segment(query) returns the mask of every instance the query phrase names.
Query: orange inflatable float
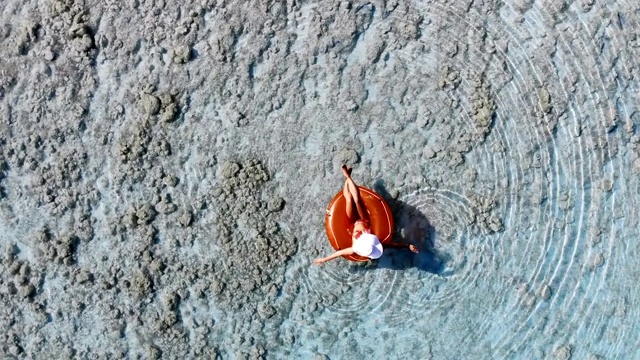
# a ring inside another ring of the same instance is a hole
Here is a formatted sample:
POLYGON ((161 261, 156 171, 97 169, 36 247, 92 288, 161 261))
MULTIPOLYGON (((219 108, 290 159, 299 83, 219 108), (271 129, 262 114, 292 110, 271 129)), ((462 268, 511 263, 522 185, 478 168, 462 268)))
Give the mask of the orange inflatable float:
MULTIPOLYGON (((353 225, 346 215, 346 200, 341 189, 332 199, 329 206, 326 211, 325 224, 327 235, 332 246, 336 251, 350 247, 352 244, 351 234, 347 231, 352 229, 353 225)), ((394 223, 390 207, 382 197, 372 190, 358 185, 360 192, 360 196, 370 216, 371 226, 371 230, 379 239, 382 244, 391 241, 394 228, 394 223)), ((352 261, 366 261, 370 259, 355 254, 342 257, 352 261)))

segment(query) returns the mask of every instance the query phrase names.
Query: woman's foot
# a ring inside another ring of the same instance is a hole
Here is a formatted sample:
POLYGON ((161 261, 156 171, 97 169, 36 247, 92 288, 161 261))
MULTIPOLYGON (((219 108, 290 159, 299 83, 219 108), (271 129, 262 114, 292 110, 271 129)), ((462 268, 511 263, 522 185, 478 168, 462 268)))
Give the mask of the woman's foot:
POLYGON ((353 169, 346 166, 348 165, 343 164, 341 167, 342 172, 345 177, 348 178, 350 177, 352 170, 353 169))

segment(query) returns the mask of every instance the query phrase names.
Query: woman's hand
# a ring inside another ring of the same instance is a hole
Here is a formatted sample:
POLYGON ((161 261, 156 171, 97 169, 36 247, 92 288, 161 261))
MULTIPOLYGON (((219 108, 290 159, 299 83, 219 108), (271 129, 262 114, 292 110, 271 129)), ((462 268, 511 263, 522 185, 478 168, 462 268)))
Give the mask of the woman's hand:
POLYGON ((419 250, 415 245, 411 244, 410 243, 409 248, 413 253, 419 253, 419 250))
POLYGON ((319 265, 323 263, 334 259, 338 257, 348 255, 352 255, 355 253, 351 247, 345 249, 339 250, 335 252, 329 256, 325 258, 318 258, 313 261, 315 265, 319 265))

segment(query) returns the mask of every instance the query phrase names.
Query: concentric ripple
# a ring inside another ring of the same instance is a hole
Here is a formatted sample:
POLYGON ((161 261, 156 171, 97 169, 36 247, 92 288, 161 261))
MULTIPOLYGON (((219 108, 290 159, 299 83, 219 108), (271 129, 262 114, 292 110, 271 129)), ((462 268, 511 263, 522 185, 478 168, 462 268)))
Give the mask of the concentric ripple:
MULTIPOLYGON (((631 95, 637 87, 637 40, 638 8, 630 3, 591 4, 588 0, 561 5, 549 2, 508 2, 503 5, 437 1, 412 4, 406 11, 401 7, 375 20, 372 32, 363 36, 365 42, 392 29, 417 29, 418 36, 405 38, 401 45, 386 51, 386 65, 371 70, 367 82, 397 76, 406 90, 399 101, 391 90, 376 89, 376 101, 388 97, 397 114, 411 113, 413 104, 429 104, 417 113, 416 124, 407 125, 396 141, 426 144, 423 148, 400 155, 407 164, 417 164, 425 181, 402 187, 396 214, 400 238, 428 245, 431 257, 408 260, 399 253, 379 261, 374 271, 329 267, 309 275, 310 283, 330 281, 325 288, 349 284, 349 296, 341 295, 330 311, 351 314, 382 310, 388 331, 418 313, 434 316, 409 326, 416 333, 425 334, 435 326, 450 337, 443 343, 456 345, 462 353, 489 349, 495 357, 531 353, 538 357, 567 355, 576 356, 627 357, 637 353, 628 331, 638 295, 630 292, 630 274, 639 272, 631 257, 639 248, 631 243, 638 221, 634 206, 637 202, 638 173, 637 96, 631 95), (485 89, 496 107, 486 136, 478 135, 477 107, 485 89), (446 313, 458 319, 451 322, 435 315, 446 313), (409 260, 411 266, 396 265, 409 260)), ((437 351, 445 359, 460 353, 443 345, 437 351)), ((440 339, 437 335, 424 335, 433 340, 440 339)))
MULTIPOLYGON (((398 203, 396 225, 398 233, 394 240, 414 243, 423 250, 420 256, 413 256, 401 250, 387 250, 385 257, 372 263, 347 266, 343 264, 328 264, 318 269, 309 270, 303 281, 309 291, 315 294, 331 313, 342 316, 357 316, 379 312, 385 315, 385 323, 398 323, 405 321, 418 312, 428 311, 442 303, 450 302, 468 290, 478 279, 492 260, 491 245, 483 240, 487 231, 476 224, 477 211, 467 198, 449 190, 427 188, 415 191, 403 197, 398 203), (413 276, 406 277, 399 270, 405 270, 413 276), (368 284, 364 289, 361 284, 368 284), (416 292, 417 287, 422 289, 416 292)), ((316 235, 324 238, 325 233, 316 235)))

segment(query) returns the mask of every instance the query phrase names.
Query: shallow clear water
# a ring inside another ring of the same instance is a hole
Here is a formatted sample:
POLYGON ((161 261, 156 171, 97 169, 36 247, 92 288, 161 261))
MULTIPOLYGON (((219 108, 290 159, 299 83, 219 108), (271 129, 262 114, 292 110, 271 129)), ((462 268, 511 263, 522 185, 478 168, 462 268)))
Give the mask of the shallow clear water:
MULTIPOLYGON (((337 358, 531 358, 637 358, 638 354, 638 295, 634 285, 638 272, 637 218, 638 190, 638 89, 637 48, 626 42, 637 35, 639 15, 636 4, 597 4, 587 12, 588 2, 575 1, 559 11, 559 3, 509 4, 484 15, 475 7, 467 14, 466 3, 426 3, 416 6, 421 37, 401 50, 390 51, 385 69, 368 70, 364 84, 370 96, 397 109, 418 103, 417 117, 395 133, 394 151, 375 146, 385 142, 385 126, 374 119, 362 138, 372 138, 373 149, 365 150, 362 158, 379 157, 373 164, 393 164, 409 174, 401 180, 387 173, 383 179, 400 190, 395 201, 398 230, 429 249, 417 256, 393 250, 371 265, 353 265, 342 261, 319 267, 307 267, 305 263, 289 271, 291 282, 300 277, 304 281, 299 294, 288 293, 301 315, 284 323, 297 334, 293 352, 303 358, 318 352, 337 358), (483 68, 496 105, 495 118, 486 139, 469 141, 472 145, 460 167, 449 167, 426 156, 422 147, 438 148, 454 152, 461 133, 474 134, 471 74, 483 68), (444 63, 451 65, 462 78, 459 84, 440 90, 436 84, 444 63), (383 89, 367 81, 388 76, 383 89), (395 85, 409 90, 399 97, 395 85), (319 302, 319 310, 311 311, 309 303, 319 302), (425 127, 418 125, 425 116, 431 121, 425 127), (452 52, 466 52, 463 57, 447 55, 452 52), (394 75, 406 84, 393 83, 394 75), (482 205, 483 198, 495 203, 482 205)), ((391 15, 372 24, 381 28, 394 21, 412 21, 391 15)), ((324 235, 318 231, 309 241, 318 241, 324 235)))
POLYGON ((286 2, 203 1, 199 4, 141 1, 52 2, 51 6, 15 0, 0 14, 9 26, 0 29, 0 111, 0 246, 0 350, 19 358, 226 358, 311 359, 640 359, 638 210, 640 162, 639 104, 640 4, 636 1, 456 1, 286 2), (324 231, 325 209, 344 181, 338 167, 344 162, 354 165, 354 179, 387 197, 395 215, 397 241, 413 241, 423 250, 419 254, 389 249, 379 261, 357 264, 340 259, 316 267, 312 259, 332 252, 324 231))

